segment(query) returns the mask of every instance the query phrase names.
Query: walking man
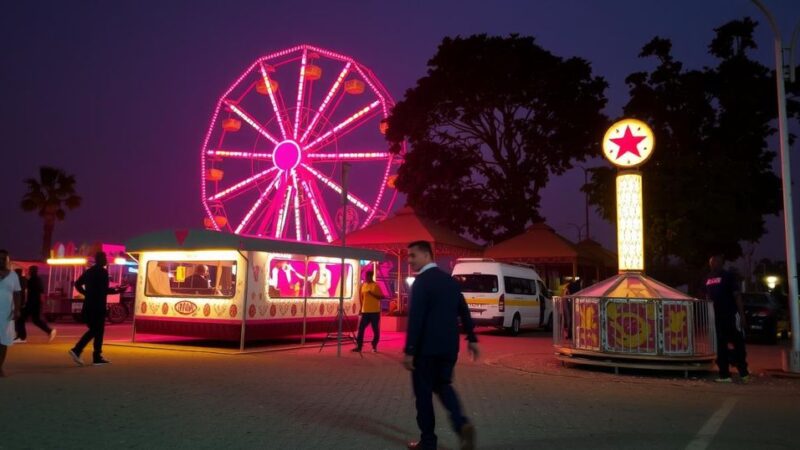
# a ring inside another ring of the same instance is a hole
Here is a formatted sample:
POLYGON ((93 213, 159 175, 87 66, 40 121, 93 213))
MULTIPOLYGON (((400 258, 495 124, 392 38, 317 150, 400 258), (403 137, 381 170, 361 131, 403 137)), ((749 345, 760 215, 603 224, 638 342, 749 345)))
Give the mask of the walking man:
POLYGON ((379 285, 375 281, 373 271, 366 271, 366 281, 362 285, 360 290, 361 304, 361 314, 356 342, 356 347, 351 351, 356 352, 361 352, 366 328, 370 325, 373 333, 372 348, 372 353, 377 353, 377 346, 380 336, 380 311, 381 313, 380 301, 384 296, 379 285))
POLYGON ((713 301, 717 345, 717 363, 719 370, 719 375, 716 381, 722 383, 731 383, 729 343, 734 345, 734 363, 736 364, 741 381, 746 384, 749 380, 749 374, 746 360, 745 337, 744 332, 746 326, 743 301, 737 283, 736 275, 723 269, 724 259, 722 255, 715 255, 709 259, 710 271, 705 283, 706 299, 713 301))
POLYGON ((457 283, 451 276, 437 267, 430 242, 416 241, 408 245, 408 261, 412 269, 418 273, 411 290, 409 321, 405 349, 404 366, 412 372, 413 389, 416 398, 417 422, 421 432, 420 440, 409 444, 408 449, 437 449, 437 440, 432 395, 434 391, 450 415, 451 424, 461 441, 461 449, 474 449, 475 428, 463 414, 458 397, 452 385, 453 373, 459 350, 458 318, 467 334, 468 349, 475 361, 479 355, 477 339, 473 331, 474 326, 465 300, 457 283))
POLYGON ((21 286, 18 276, 15 272, 10 270, 9 263, 9 253, 5 250, 0 250, 0 378, 5 377, 3 370, 3 366, 7 353, 7 348, 13 344, 14 336, 14 322, 19 316, 22 306, 21 286))
POLYGON ((41 313, 41 301, 42 293, 44 289, 42 281, 38 274, 38 266, 29 266, 29 277, 27 283, 27 297, 20 317, 16 322, 16 330, 18 342, 25 343, 27 338, 26 322, 29 316, 32 320, 32 322, 49 336, 49 342, 52 342, 56 335, 56 330, 50 328, 46 322, 42 320, 41 313))
POLYGON ((84 365, 80 355, 89 341, 94 340, 93 365, 103 365, 111 363, 102 356, 102 347, 106 313, 107 295, 125 292, 126 286, 121 284, 118 288, 109 288, 109 275, 107 269, 107 258, 105 252, 97 252, 94 265, 83 273, 75 283, 75 287, 84 297, 82 315, 89 329, 69 352, 75 364, 84 365))

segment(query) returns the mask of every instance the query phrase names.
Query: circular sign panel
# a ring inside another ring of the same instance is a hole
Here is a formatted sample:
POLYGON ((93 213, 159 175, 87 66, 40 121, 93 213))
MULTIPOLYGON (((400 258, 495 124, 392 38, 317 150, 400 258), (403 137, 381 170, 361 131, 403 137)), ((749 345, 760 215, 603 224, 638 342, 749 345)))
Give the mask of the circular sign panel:
POLYGON ((628 168, 639 166, 647 160, 652 154, 655 144, 654 134, 648 125, 638 119, 623 119, 612 125, 605 134, 603 141, 603 154, 611 163, 619 167, 628 168))

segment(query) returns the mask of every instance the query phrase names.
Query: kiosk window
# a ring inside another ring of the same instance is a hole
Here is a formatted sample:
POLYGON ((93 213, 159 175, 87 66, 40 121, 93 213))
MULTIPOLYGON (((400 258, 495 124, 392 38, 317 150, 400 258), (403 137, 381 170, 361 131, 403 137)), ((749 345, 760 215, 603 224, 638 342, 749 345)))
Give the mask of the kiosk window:
MULTIPOLYGON (((271 260, 268 287, 270 298, 302 298, 306 296, 310 298, 338 298, 341 290, 341 278, 342 267, 340 262, 321 258, 309 258, 307 270, 305 260, 275 258, 271 260)), ((354 270, 352 264, 345 263, 345 298, 351 298, 352 292, 354 270)))
POLYGON ((235 261, 149 261, 147 265, 146 281, 146 295, 151 297, 166 296, 197 297, 216 297, 229 298, 234 296, 235 292, 237 267, 235 261))

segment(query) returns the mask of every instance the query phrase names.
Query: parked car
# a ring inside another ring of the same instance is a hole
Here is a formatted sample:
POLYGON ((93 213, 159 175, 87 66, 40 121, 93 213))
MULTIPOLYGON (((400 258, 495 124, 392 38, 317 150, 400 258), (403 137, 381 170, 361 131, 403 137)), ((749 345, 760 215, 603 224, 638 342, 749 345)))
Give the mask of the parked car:
POLYGON ((779 336, 785 337, 788 333, 787 326, 787 314, 785 306, 776 297, 769 293, 747 292, 742 294, 744 303, 744 307, 748 326, 747 335, 761 338, 769 344, 776 344, 779 336))

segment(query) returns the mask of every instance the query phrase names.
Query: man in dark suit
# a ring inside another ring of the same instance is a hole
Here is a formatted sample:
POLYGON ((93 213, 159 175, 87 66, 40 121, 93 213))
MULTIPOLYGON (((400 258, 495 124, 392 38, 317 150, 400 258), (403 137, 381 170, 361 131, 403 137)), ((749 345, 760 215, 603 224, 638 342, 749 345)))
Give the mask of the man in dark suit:
POLYGON ((459 286, 451 276, 437 267, 433 260, 433 250, 428 241, 416 241, 408 245, 408 261, 413 270, 418 272, 411 291, 409 319, 405 350, 404 366, 412 372, 412 382, 416 400, 417 422, 421 432, 420 441, 408 444, 409 449, 436 449, 437 443, 432 395, 434 391, 449 413, 452 425, 461 440, 461 449, 474 449, 474 427, 462 413, 458 397, 452 386, 453 371, 459 352, 458 318, 467 333, 468 349, 474 360, 478 358, 479 350, 470 313, 459 286))

